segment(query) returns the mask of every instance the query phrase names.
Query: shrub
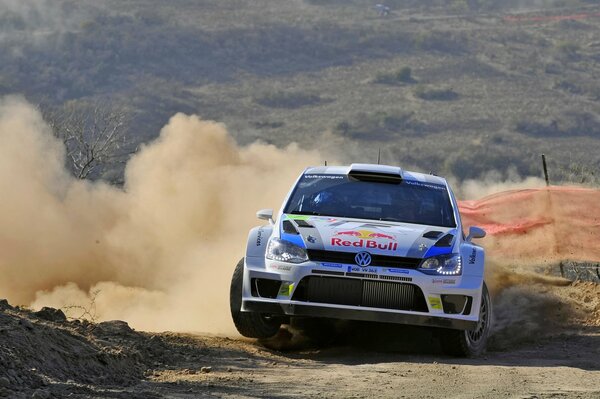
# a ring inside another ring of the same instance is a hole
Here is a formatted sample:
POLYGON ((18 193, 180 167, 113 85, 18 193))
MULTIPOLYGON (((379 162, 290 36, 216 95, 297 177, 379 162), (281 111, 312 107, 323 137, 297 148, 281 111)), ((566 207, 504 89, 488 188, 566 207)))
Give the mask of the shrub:
POLYGON ((297 108, 312 105, 317 105, 323 102, 322 98, 318 95, 300 92, 275 91, 266 93, 254 98, 254 101, 259 104, 264 106, 276 108, 297 108))
POLYGON ((383 140, 388 139, 399 134, 414 134, 421 133, 427 130, 427 125, 415 118, 413 112, 405 112, 401 111, 395 112, 388 112, 380 111, 375 113, 357 115, 353 122, 345 121, 338 123, 334 129, 335 132, 343 136, 357 139, 376 140, 383 140))
POLYGON ((600 134, 600 119, 594 114, 587 112, 572 111, 560 114, 553 117, 542 120, 522 120, 517 122, 515 128, 519 132, 530 136, 541 137, 554 137, 577 136, 595 136, 600 134))
POLYGON ((557 43, 555 47, 559 57, 569 61, 577 61, 580 57, 579 51, 580 53, 581 48, 578 43, 567 41, 563 41, 558 43, 557 43))
POLYGON ((412 83, 417 82, 412 76, 412 68, 405 66, 398 70, 393 72, 384 72, 377 74, 374 83, 387 84, 412 83))
POLYGON ((414 91, 414 95, 424 100, 449 101, 454 100, 458 98, 458 94, 451 88, 429 88, 423 85, 419 85, 414 91))

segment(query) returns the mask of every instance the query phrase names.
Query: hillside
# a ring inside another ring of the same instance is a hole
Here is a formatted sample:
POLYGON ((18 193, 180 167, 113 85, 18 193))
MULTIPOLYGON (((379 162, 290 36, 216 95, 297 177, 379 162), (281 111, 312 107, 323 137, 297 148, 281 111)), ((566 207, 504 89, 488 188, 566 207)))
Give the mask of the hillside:
POLYGON ((379 16, 370 1, 311 0, 284 2, 256 1, 181 1, 176 4, 157 1, 41 1, 30 4, 7 0, 1 2, 0 45, 0 94, 21 93, 43 108, 60 108, 69 102, 84 103, 101 99, 127 111, 134 119, 128 130, 131 148, 156 136, 169 117, 179 111, 226 123, 238 143, 245 144, 260 140, 282 146, 294 141, 306 148, 319 147, 342 161, 373 161, 381 146, 383 161, 462 178, 477 178, 495 169, 502 175, 539 175, 539 153, 548 153, 552 180, 596 183, 600 126, 599 101, 600 7, 591 1, 531 1, 469 0, 389 1, 391 15, 379 16))

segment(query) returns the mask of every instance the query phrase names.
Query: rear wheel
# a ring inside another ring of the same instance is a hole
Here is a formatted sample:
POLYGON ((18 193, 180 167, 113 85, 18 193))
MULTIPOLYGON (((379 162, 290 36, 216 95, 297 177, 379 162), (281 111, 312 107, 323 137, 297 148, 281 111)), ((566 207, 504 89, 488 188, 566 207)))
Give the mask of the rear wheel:
POLYGON ((230 291, 230 309, 233 321, 236 328, 241 335, 251 338, 270 338, 277 334, 281 325, 281 321, 277 318, 270 317, 267 315, 251 312, 241 312, 244 264, 243 257, 238 263, 234 271, 231 282, 230 291))
POLYGON ((441 340, 442 350, 449 355, 465 357, 475 357, 480 355, 485 352, 488 338, 491 326, 492 314, 492 309, 490 296, 486 284, 483 282, 482 295, 480 309, 479 321, 476 327, 472 330, 445 330, 441 332, 441 340))

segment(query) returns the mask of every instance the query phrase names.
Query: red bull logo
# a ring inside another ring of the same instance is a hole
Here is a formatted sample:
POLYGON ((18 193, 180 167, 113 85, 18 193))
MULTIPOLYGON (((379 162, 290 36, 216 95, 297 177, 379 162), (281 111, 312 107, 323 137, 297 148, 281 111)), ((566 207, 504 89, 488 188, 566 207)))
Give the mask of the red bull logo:
POLYGON ((396 238, 392 235, 368 230, 349 230, 347 231, 339 231, 335 233, 335 237, 331 237, 331 245, 336 246, 351 247, 377 249, 392 251, 396 250, 398 246, 398 242, 395 242, 396 238))

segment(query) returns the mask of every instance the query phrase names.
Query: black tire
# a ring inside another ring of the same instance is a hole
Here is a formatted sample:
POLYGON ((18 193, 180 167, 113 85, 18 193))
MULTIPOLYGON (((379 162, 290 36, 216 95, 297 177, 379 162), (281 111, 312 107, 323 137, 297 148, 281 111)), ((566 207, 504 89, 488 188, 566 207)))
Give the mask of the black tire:
POLYGON ((486 284, 483 283, 481 304, 480 309, 480 320, 477 326, 472 330, 454 330, 446 329, 441 332, 440 339, 443 352, 449 355, 464 357, 475 357, 479 356, 485 352, 488 338, 491 327, 492 317, 492 308, 491 299, 486 284))
POLYGON ((241 335, 250 338, 259 338, 263 339, 273 337, 279 331, 281 324, 280 320, 276 318, 271 318, 263 314, 251 312, 241 312, 244 263, 243 257, 238 263, 234 271, 231 282, 230 291, 230 308, 233 321, 236 328, 241 335))

